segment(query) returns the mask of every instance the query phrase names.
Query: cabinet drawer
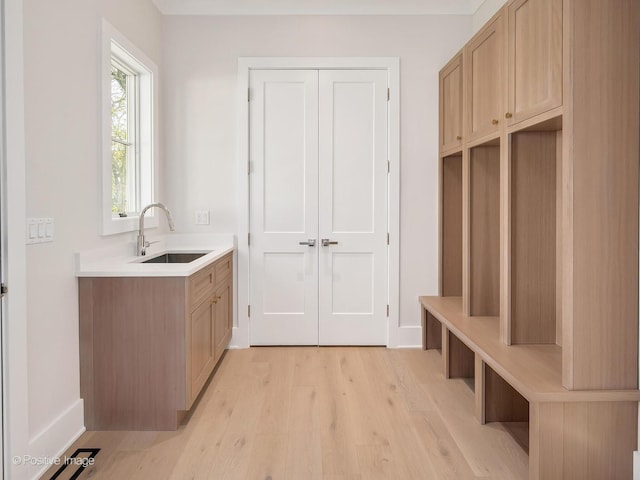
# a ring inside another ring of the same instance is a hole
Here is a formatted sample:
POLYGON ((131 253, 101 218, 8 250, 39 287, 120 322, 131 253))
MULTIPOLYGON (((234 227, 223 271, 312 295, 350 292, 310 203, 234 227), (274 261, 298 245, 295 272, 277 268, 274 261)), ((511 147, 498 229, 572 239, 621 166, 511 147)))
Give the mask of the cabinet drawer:
POLYGON ((189 297, 191 308, 192 310, 196 307, 214 291, 215 283, 215 264, 206 267, 192 275, 189 279, 189 297))
POLYGON ((228 255, 219 260, 214 263, 215 267, 216 283, 218 284, 232 274, 232 269, 233 265, 232 258, 232 254, 228 254, 228 255))

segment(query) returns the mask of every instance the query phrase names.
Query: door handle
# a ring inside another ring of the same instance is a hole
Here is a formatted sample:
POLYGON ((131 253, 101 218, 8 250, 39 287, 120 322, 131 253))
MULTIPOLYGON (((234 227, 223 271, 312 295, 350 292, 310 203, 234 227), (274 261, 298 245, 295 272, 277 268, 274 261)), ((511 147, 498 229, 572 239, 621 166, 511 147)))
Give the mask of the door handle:
POLYGON ((316 245, 316 240, 314 239, 308 239, 310 240, 306 241, 299 242, 299 245, 306 245, 310 247, 315 247, 316 245))
POLYGON ((338 243, 338 241, 331 241, 328 239, 322 239, 321 242, 323 247, 325 247, 331 245, 337 245, 338 243))

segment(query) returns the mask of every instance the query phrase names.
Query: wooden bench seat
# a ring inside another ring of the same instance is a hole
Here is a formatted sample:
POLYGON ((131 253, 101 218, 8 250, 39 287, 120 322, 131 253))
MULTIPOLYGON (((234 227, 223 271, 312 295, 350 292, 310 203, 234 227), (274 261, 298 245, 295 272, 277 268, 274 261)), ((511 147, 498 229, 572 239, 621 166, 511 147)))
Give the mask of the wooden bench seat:
MULTIPOLYGON (((505 345, 500 339, 498 317, 469 317, 462 314, 462 297, 434 297, 422 296, 420 301, 424 310, 430 313, 471 350, 475 353, 500 376, 530 402, 634 401, 640 401, 640 390, 605 391, 569 391, 562 386, 562 348, 556 345, 505 345)), ((429 331, 425 326, 424 331, 429 331)))
POLYGON ((461 297, 419 297, 422 309, 423 345, 425 349, 442 349, 443 373, 447 378, 474 378, 475 414, 480 423, 495 422, 518 422, 527 426, 528 438, 523 444, 529 449, 529 480, 552 480, 566 478, 630 478, 631 466, 631 452, 637 449, 637 431, 639 390, 566 390, 562 384, 562 348, 556 345, 505 345, 500 338, 499 317, 463 316, 461 297))

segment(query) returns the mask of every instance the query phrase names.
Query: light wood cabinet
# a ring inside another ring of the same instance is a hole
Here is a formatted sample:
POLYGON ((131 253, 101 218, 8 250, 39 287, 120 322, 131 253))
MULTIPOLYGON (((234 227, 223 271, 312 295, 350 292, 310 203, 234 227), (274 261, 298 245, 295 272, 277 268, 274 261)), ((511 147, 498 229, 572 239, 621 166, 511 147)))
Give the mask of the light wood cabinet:
MULTIPOLYGON (((569 478, 580 472, 580 479, 631 478, 633 451, 637 450, 638 348, 638 304, 640 100, 640 3, 636 0, 511 0, 465 47, 461 69, 465 75, 463 106, 465 133, 456 152, 441 152, 441 297, 422 297, 424 346, 441 349, 445 376, 475 377, 476 412, 480 421, 528 421, 530 479, 569 478), (506 22, 506 56, 489 72, 500 51, 498 18, 506 22), (498 124, 507 127, 491 130, 487 121, 501 104, 506 111, 498 124), (508 72, 500 94, 490 88, 499 83, 501 72, 508 72)), ((450 62, 440 76, 451 71, 450 62)))
POLYGON ((466 135, 468 141, 489 135, 498 133, 504 121, 503 102, 506 71, 504 67, 504 19, 502 13, 498 13, 465 47, 464 54, 466 100, 467 130, 466 135))
POLYGON ((462 112, 463 98, 463 77, 462 54, 458 54, 443 69, 440 74, 440 90, 442 93, 440 97, 440 147, 442 152, 454 150, 462 146, 463 124, 462 112))
POLYGON ((189 298, 191 298, 188 342, 189 380, 189 388, 188 392, 189 406, 193 403, 213 371, 219 359, 230 341, 232 328, 232 283, 231 279, 232 263, 231 254, 204 268, 189 278, 189 298))
POLYGON ((563 32, 563 0, 514 0, 507 5, 508 25, 508 105, 505 114, 509 126, 562 105, 563 32))
POLYGON ((214 337, 215 341, 214 348, 214 357, 217 362, 226 348, 231 338, 233 314, 232 309, 233 288, 231 278, 229 278, 218 285, 215 295, 216 301, 214 307, 215 311, 214 316, 214 337))
POLYGON ((231 338, 233 310, 233 262, 231 253, 188 277, 109 277, 79 278, 81 395, 85 405, 85 425, 88 430, 175 430, 204 387, 231 338))
POLYGON ((194 309, 190 316, 190 328, 189 357, 191 368, 189 394, 190 402, 193 402, 209 377, 215 366, 214 337, 214 329, 215 313, 214 296, 207 299, 194 309))

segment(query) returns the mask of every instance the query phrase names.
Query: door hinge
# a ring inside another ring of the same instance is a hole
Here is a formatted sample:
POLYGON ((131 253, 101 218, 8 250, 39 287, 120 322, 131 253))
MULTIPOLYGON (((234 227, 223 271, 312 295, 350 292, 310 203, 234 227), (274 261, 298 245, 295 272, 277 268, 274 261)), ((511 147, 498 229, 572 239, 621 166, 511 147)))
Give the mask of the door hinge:
POLYGON ((251 173, 251 164, 250 160, 247 164, 247 174, 250 175, 251 173))
POLYGON ((250 246, 251 242, 250 232, 249 234, 248 232, 247 237, 248 246, 250 246))
POLYGON ((391 100, 390 99, 390 89, 388 86, 387 91, 387 101, 391 100))
POLYGON ((248 88, 247 95, 247 101, 250 102, 250 88, 248 88))
POLYGON ((388 159, 387 164, 388 169, 387 170, 389 174, 390 172, 390 162, 388 159))
POLYGON ((389 316, 390 307, 389 304, 387 304, 386 309, 386 314, 388 318, 389 316))
POLYGON ((387 245, 390 245, 390 234, 388 231, 387 236, 387 245))
POLYGON ((251 313, 251 309, 250 305, 248 305, 247 315, 249 318, 251 313))
POLYGON ((0 298, 7 294, 8 292, 8 288, 6 284, 5 283, 1 283, 0 286, 0 298))

